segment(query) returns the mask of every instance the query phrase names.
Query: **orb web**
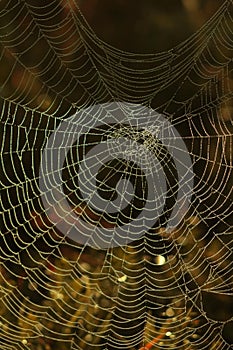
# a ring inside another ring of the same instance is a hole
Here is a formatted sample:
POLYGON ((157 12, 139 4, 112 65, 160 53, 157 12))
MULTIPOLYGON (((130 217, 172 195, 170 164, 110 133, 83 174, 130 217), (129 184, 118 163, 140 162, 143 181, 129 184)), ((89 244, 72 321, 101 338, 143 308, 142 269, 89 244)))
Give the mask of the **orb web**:
POLYGON ((37 349, 41 350, 114 349, 140 350, 155 349, 231 349, 233 341, 231 331, 233 314, 232 245, 232 56, 233 1, 225 1, 208 22, 186 41, 166 52, 155 54, 135 54, 118 50, 99 39, 85 20, 75 1, 60 2, 54 0, 41 6, 35 1, 3 1, 1 5, 1 133, 1 201, 0 334, 1 349, 37 349))

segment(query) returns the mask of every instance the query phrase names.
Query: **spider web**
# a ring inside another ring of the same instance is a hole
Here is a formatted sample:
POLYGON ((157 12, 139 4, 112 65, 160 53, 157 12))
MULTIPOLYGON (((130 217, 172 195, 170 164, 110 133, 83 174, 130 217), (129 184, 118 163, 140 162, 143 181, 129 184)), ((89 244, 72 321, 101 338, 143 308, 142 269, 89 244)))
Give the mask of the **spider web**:
POLYGON ((97 37, 84 18, 75 1, 64 2, 52 1, 41 6, 37 1, 3 1, 1 5, 1 167, 0 171, 1 191, 1 234, 0 339, 1 349, 126 349, 130 350, 155 349, 230 349, 232 344, 233 310, 232 297, 233 284, 232 273, 232 97, 233 1, 225 1, 209 21, 189 39, 168 51, 155 54, 140 54, 124 52, 107 44, 97 37), (194 178, 181 197, 190 200, 188 208, 181 205, 174 215, 177 219, 176 225, 167 228, 179 193, 180 166, 184 170, 183 179, 192 167, 194 178), (104 206, 88 202, 88 189, 94 177, 104 206), (148 207, 149 219, 140 226, 136 224, 147 202, 156 204, 148 207), (99 150, 100 166, 95 176, 88 171, 97 164, 96 152, 103 143, 105 148, 99 150), (112 244, 109 234, 123 237, 123 243, 112 244), (62 182, 63 199, 57 198, 58 177, 62 182), (161 172, 162 176, 150 184, 146 177, 161 172), (176 163, 174 150, 182 150, 180 159, 176 163), (185 161, 187 154, 191 161, 188 167, 185 161), (118 197, 128 203, 125 209, 118 197), (83 183, 78 174, 83 169, 83 183), (91 159, 91 163, 83 164, 84 159, 91 159), (116 209, 108 210, 110 204, 116 209))

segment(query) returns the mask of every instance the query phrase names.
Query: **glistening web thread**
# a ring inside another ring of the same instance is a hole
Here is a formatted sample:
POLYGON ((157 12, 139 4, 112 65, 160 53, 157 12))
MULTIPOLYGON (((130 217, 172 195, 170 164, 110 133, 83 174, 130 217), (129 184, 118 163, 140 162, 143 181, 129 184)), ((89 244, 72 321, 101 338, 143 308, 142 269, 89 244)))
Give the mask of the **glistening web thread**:
POLYGON ((3 1, 1 7, 1 121, 0 125, 1 151, 0 181, 1 185, 0 304, 0 345, 3 350, 27 349, 40 350, 114 349, 141 350, 151 349, 228 350, 232 347, 233 310, 232 245, 232 67, 233 1, 225 1, 208 22, 187 40, 168 51, 155 54, 135 54, 116 49, 98 38, 86 21, 75 1, 50 1, 42 6, 34 1, 3 1))

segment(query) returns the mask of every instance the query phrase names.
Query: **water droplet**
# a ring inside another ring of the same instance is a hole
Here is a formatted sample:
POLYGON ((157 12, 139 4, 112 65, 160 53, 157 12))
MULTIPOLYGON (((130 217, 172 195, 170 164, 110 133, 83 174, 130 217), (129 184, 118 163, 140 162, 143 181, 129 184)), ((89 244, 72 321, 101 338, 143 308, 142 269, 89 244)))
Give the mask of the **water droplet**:
POLYGON ((166 311, 166 316, 171 317, 173 317, 175 314, 174 310, 172 308, 168 308, 166 311))

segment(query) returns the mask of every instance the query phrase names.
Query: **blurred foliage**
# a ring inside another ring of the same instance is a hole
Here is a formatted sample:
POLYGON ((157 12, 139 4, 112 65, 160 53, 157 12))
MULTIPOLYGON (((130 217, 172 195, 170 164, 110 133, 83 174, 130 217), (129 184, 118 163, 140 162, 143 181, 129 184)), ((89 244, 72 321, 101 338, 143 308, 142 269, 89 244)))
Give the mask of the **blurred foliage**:
POLYGON ((164 0, 160 1, 148 0, 143 1, 137 0, 110 0, 80 0, 79 3, 80 8, 90 25, 99 37, 108 43, 120 49, 128 51, 144 53, 149 52, 153 53, 168 50, 185 40, 205 23, 213 14, 219 6, 223 4, 224 0, 164 0))

